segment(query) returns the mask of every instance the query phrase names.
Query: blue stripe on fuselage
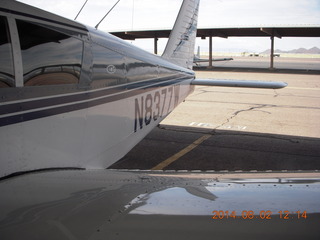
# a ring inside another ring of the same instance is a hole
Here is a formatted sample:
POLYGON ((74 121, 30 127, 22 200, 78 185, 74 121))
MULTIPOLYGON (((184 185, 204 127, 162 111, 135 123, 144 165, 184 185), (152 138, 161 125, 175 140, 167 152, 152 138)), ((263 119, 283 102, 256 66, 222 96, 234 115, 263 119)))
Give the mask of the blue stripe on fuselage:
MULTIPOLYGON (((170 85, 176 84, 185 80, 190 80, 193 78, 187 77, 181 77, 173 80, 155 79, 147 81, 138 82, 117 87, 105 89, 98 91, 87 91, 77 94, 68 95, 64 96, 52 97, 45 99, 30 100, 18 103, 10 103, 0 106, 0 114, 13 114, 15 115, 0 117, 0 127, 41 118, 92 107, 110 102, 112 102, 127 98, 144 93, 151 90, 151 89, 170 85), (69 104, 64 106, 58 106, 56 105, 69 104), (26 113, 23 111, 31 111, 26 113), (45 109, 37 110, 41 108, 45 109)), ((170 79, 172 79, 171 75, 170 79)))

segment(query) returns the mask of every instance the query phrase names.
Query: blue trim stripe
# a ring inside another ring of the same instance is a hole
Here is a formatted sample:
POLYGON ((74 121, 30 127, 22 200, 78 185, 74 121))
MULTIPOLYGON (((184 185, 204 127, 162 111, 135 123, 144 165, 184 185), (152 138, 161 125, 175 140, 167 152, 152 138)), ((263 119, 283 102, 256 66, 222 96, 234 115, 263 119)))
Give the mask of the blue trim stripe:
POLYGON ((122 92, 128 90, 136 89, 137 88, 141 88, 145 86, 151 86, 151 84, 161 83, 165 81, 168 81, 174 77, 174 78, 178 79, 180 77, 178 76, 170 76, 170 78, 153 79, 146 81, 141 81, 116 87, 111 87, 106 89, 102 89, 97 91, 87 91, 79 92, 75 94, 64 96, 54 96, 43 99, 33 100, 15 103, 7 104, 0 107, 0 115, 13 113, 31 110, 37 108, 41 108, 48 107, 54 105, 64 104, 74 102, 82 101, 95 98, 102 97, 108 95, 122 92))
POLYGON ((169 81, 161 82, 155 81, 149 81, 148 84, 141 82, 135 84, 127 85, 117 88, 106 89, 94 92, 86 92, 74 95, 55 97, 44 99, 32 100, 25 102, 4 105, 0 107, 0 114, 18 113, 17 114, 10 116, 0 118, 0 127, 4 126, 37 119, 51 116, 92 107, 112 102, 142 94, 155 88, 176 84, 186 80, 191 80, 190 76, 189 78, 179 78, 169 81), (67 104, 69 105, 53 107, 62 104, 67 104), (27 110, 32 112, 24 113, 20 113, 23 111, 27 111, 27 110), (37 109, 47 107, 46 109, 37 110, 37 109), (79 101, 85 101, 80 103, 79 101), (146 85, 141 88, 141 86, 146 85), (99 97, 102 98, 95 99, 99 97), (114 93, 118 92, 118 94, 114 93))

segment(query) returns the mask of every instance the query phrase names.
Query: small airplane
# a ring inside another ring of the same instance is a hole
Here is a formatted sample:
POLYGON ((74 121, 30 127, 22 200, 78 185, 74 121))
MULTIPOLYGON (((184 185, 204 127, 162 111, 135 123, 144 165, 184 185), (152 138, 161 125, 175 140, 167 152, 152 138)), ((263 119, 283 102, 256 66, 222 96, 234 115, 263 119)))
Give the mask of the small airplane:
POLYGON ((319 187, 319 180, 312 178, 306 187, 302 187, 305 182, 299 178, 290 181, 290 188, 287 184, 285 174, 266 180, 257 175, 251 180, 229 178, 219 175, 162 174, 158 172, 137 172, 115 171, 105 169, 125 155, 194 90, 194 85, 278 88, 286 87, 286 83, 272 82, 196 79, 192 70, 194 46, 196 35, 199 0, 184 0, 162 57, 156 56, 109 34, 36 8, 11 0, 2 0, 0 8, 0 166, 0 239, 120 239, 173 239, 211 239, 218 234, 232 240, 244 231, 254 238, 267 239, 271 237, 288 234, 295 237, 303 237, 306 229, 309 237, 319 234, 317 218, 319 214, 319 193, 313 190, 319 187), (295 220, 288 221, 285 228, 281 230, 279 221, 289 216, 295 220), (257 225, 253 229, 246 219, 257 225), (302 229, 294 224, 305 224, 302 229), (267 227, 260 222, 266 221, 267 227))
MULTIPOLYGON (((194 60, 193 60, 196 65, 199 66, 199 63, 205 62, 209 62, 209 59, 204 59, 200 57, 200 46, 198 46, 197 53, 198 54, 194 55, 194 60)), ((233 60, 233 58, 213 58, 212 61, 229 61, 233 60)))
POLYGON ((193 56, 197 25, 198 1, 191 1, 190 5, 185 0, 180 11, 191 12, 185 15, 179 14, 162 57, 151 54, 107 33, 29 6, 14 1, 4 0, 0 8, 2 37, 1 41, 0 88, 1 99, 0 112, 0 142, 5 143, 0 146, 1 162, 0 177, 27 171, 52 168, 70 168, 103 169, 120 159, 142 139, 181 102, 193 91, 194 85, 261 87, 275 88, 284 87, 286 83, 207 80, 196 79, 192 70, 193 56))

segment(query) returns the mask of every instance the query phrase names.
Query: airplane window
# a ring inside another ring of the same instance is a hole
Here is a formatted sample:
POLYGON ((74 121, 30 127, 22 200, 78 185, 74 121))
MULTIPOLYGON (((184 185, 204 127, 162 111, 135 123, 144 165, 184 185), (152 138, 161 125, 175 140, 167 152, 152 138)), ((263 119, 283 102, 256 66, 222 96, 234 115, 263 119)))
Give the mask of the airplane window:
POLYGON ((83 44, 81 40, 75 38, 51 29, 28 22, 19 20, 16 20, 19 34, 23 64, 24 85, 27 86, 48 85, 69 84, 75 84, 79 82, 82 60, 83 44))
POLYGON ((15 86, 14 85, 14 72, 13 63, 12 48, 10 39, 9 35, 8 26, 6 21, 6 17, 0 16, 0 68, 0 88, 11 87, 15 86))

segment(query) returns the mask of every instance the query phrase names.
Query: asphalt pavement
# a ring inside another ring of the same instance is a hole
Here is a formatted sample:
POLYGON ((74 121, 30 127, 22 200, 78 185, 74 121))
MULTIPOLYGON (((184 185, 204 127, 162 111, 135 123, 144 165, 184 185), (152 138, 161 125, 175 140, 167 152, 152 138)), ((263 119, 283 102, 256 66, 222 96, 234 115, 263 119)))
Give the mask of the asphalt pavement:
POLYGON ((192 94, 181 104, 155 129, 130 152, 126 156, 110 167, 114 169, 187 170, 216 171, 289 171, 320 170, 320 164, 320 74, 303 74, 294 70, 290 73, 249 71, 196 71, 197 78, 208 78, 250 80, 283 81, 288 82, 288 87, 279 90, 215 87, 198 86, 192 94))
MULTIPOLYGON (((295 72, 302 73, 313 73, 320 74, 320 58, 305 58, 283 57, 274 57, 274 68, 270 70, 270 58, 265 56, 253 57, 240 57, 236 56, 230 61, 217 61, 213 62, 213 66, 217 72, 217 70, 230 71, 245 71, 276 72, 284 72, 291 73, 295 72)), ((202 69, 208 66, 208 63, 201 63, 194 69, 202 69)))

